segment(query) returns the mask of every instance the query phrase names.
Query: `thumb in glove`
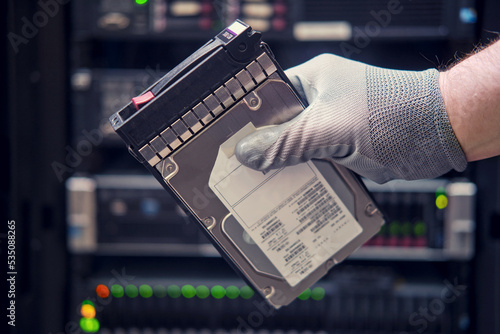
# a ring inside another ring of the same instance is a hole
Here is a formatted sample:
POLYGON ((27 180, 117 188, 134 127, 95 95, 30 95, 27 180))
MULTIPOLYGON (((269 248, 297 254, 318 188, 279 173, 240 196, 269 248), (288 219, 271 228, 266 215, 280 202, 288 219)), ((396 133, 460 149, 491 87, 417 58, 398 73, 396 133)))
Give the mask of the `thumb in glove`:
POLYGON ((419 72, 391 70, 371 66, 325 53, 285 72, 299 94, 309 106, 300 114, 286 123, 261 129, 242 139, 235 148, 236 157, 243 164, 256 170, 267 170, 300 163, 315 158, 332 158, 335 162, 379 183, 387 182, 392 179, 419 179, 436 177, 452 169, 463 171, 466 166, 466 159, 450 125, 438 84, 439 72, 433 69, 419 72))

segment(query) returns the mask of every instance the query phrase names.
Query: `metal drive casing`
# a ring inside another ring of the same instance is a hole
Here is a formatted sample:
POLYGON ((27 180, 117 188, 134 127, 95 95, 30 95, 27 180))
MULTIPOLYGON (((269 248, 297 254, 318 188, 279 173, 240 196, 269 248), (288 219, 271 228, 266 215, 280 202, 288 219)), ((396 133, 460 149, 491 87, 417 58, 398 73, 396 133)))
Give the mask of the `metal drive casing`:
POLYGON ((242 137, 263 126, 280 124, 290 120, 304 110, 304 106, 266 44, 261 41, 261 34, 241 21, 236 21, 117 113, 110 118, 113 127, 126 143, 130 151, 182 205, 198 223, 224 258, 275 308, 288 304, 379 231, 383 218, 358 177, 348 170, 328 160, 314 160, 303 164, 260 173, 241 165, 234 157, 234 146, 242 137))

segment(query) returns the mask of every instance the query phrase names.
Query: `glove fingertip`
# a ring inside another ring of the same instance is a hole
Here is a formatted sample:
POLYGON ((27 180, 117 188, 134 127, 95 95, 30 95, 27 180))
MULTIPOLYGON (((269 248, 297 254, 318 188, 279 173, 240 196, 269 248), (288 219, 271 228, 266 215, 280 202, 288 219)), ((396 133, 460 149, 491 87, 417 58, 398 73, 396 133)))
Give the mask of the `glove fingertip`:
POLYGON ((253 169, 260 170, 260 166, 262 165, 262 154, 260 154, 253 149, 249 148, 249 147, 244 140, 238 143, 235 148, 235 155, 238 161, 242 164, 253 169))

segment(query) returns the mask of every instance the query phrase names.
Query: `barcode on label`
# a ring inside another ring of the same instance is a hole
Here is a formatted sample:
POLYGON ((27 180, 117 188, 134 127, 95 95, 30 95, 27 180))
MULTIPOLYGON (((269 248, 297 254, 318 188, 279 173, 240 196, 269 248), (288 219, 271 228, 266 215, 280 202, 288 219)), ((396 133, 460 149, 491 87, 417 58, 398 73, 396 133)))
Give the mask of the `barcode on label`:
POLYGON ((297 204, 302 205, 295 213, 299 216, 298 221, 301 223, 308 222, 295 232, 298 236, 312 225, 311 232, 315 233, 320 230, 335 218, 336 218, 341 210, 341 208, 333 198, 327 191, 321 182, 317 182, 304 196, 297 204))
POLYGON ((294 258, 307 247, 302 243, 301 243, 295 247, 289 254, 284 257, 285 262, 288 262, 294 258))
POLYGON ((273 223, 265 232, 261 233, 261 236, 263 240, 265 239, 279 228, 283 226, 283 223, 276 217, 274 217, 271 221, 270 223, 273 223))

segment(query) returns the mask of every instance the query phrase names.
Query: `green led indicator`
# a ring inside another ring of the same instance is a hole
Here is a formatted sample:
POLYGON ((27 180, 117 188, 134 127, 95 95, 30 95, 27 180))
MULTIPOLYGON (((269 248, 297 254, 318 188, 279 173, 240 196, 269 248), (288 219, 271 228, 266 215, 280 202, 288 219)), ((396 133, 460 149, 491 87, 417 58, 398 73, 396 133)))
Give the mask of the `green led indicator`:
POLYGON ((302 300, 306 300, 310 298, 311 296, 311 291, 309 288, 307 289, 298 296, 298 298, 302 300))
POLYGON ((226 287, 226 294, 229 299, 234 299, 238 298, 240 294, 240 289, 235 286, 231 286, 233 285, 226 287))
POLYGON ((134 285, 127 285, 125 288, 125 294, 130 298, 136 298, 138 295, 138 290, 136 286, 134 285))
POLYGON ((214 298, 219 299, 223 298, 226 294, 226 291, 223 286, 217 285, 211 288, 211 294, 214 298))
POLYGON ((244 299, 249 299, 253 297, 254 293, 253 289, 248 286, 243 286, 240 290, 241 297, 244 299))
POLYGON ((113 297, 118 298, 120 298, 124 296, 124 290, 122 286, 120 285, 114 284, 116 285, 112 285, 110 291, 113 297))
POLYGON ((145 4, 149 1, 147 0, 135 0, 136 4, 141 5, 145 4))
POLYGON ((389 224, 389 234, 392 236, 398 236, 400 233, 400 225, 399 221, 394 221, 389 224))
POLYGON ((435 193, 436 201, 435 199, 435 204, 438 209, 443 209, 447 207, 448 201, 446 190, 444 187, 440 187, 436 189, 435 193))
POLYGON ((411 223, 407 221, 402 224, 400 231, 401 231, 401 235, 406 236, 411 236, 412 232, 412 225, 411 223))
POLYGON ((82 305, 86 305, 87 304, 92 306, 95 307, 94 303, 92 301, 88 300, 84 300, 82 303, 82 305))
POLYGON ((315 287, 312 291, 311 293, 311 297, 312 299, 317 301, 322 300, 325 296, 325 292, 324 288, 319 287, 315 287))
POLYGON ((149 298, 153 295, 153 291, 151 287, 148 285, 141 285, 139 288, 139 292, 142 297, 145 298, 149 298))
POLYGON ((170 285, 167 290, 167 293, 169 297, 173 298, 177 298, 181 296, 181 289, 176 285, 170 285))
POLYGON ((208 287, 204 285, 201 285, 196 288, 196 296, 201 299, 205 299, 205 298, 209 297, 210 293, 210 291, 208 287))
POLYGON ((186 298, 193 298, 196 294, 196 289, 191 285, 184 285, 183 287, 182 285, 181 291, 182 295, 186 298))
POLYGON ((414 235, 418 237, 421 236, 425 236, 426 232, 426 226, 424 222, 420 221, 416 223, 414 227, 414 235))
POLYGON ((80 321, 80 326, 83 331, 87 333, 96 333, 99 329, 100 325, 98 320, 94 318, 81 318, 80 321))
POLYGON ((448 204, 448 199, 446 195, 442 194, 436 197, 435 203, 437 208, 441 210, 442 209, 446 208, 448 204))
POLYGON ((159 298, 163 298, 167 296, 167 290, 164 286, 160 285, 155 285, 153 289, 153 294, 154 292, 155 297, 159 298))

